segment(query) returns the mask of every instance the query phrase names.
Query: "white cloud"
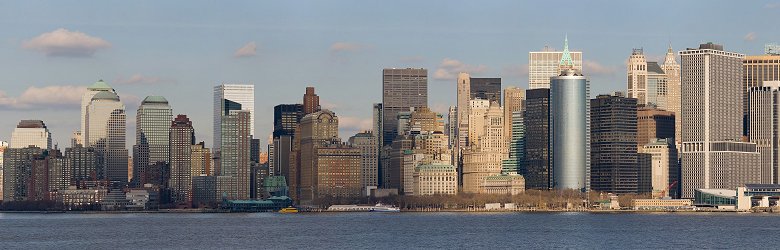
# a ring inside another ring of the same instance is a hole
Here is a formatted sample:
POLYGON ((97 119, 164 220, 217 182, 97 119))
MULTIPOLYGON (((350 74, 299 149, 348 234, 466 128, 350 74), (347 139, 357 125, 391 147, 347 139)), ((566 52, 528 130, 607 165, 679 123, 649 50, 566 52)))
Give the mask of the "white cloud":
POLYGON ((321 100, 320 103, 321 108, 323 109, 327 109, 332 111, 340 107, 341 105, 323 100, 321 100))
POLYGON ((770 9, 772 9, 780 7, 780 3, 767 3, 765 6, 765 8, 770 9))
POLYGON ((236 58, 240 58, 251 57, 256 56, 256 51, 257 47, 256 43, 253 41, 246 44, 242 47, 237 50, 234 54, 235 59, 236 58))
POLYGON ((583 62, 583 74, 588 75, 609 75, 613 74, 618 70, 613 66, 606 66, 599 63, 595 61, 586 60, 584 61, 583 62))
POLYGON ((30 40, 23 42, 22 47, 29 50, 39 51, 50 57, 90 57, 98 50, 111 47, 110 43, 103 39, 98 37, 93 37, 78 31, 71 31, 61 28, 54 31, 42 34, 30 40))
POLYGON ((340 130, 345 132, 341 137, 346 138, 350 137, 356 133, 367 130, 371 130, 373 125, 373 121, 369 118, 365 118, 346 116, 338 116, 340 130))
POLYGON ((348 52, 358 52, 363 50, 367 48, 366 46, 360 44, 354 43, 341 42, 337 42, 333 44, 330 46, 329 51, 332 55, 348 52))
POLYGON ((756 32, 749 32, 749 33, 745 35, 743 39, 746 41, 754 41, 757 37, 758 36, 754 33, 756 32))
POLYGON ((9 96, 4 92, 0 90, 0 109, 34 110, 39 109, 57 109, 79 107, 82 95, 87 89, 82 86, 52 86, 40 87, 30 86, 20 96, 16 97, 9 96))
POLYGON ((437 80, 453 80, 457 78, 458 73, 462 72, 466 72, 471 74, 478 73, 482 73, 488 70, 487 66, 481 65, 470 65, 466 64, 454 59, 446 58, 443 59, 438 68, 434 73, 433 78, 437 80))
POLYGON ((176 83, 176 81, 172 79, 167 79, 155 76, 148 76, 137 73, 129 77, 124 77, 120 76, 114 81, 119 84, 130 85, 151 85, 169 83, 176 83))

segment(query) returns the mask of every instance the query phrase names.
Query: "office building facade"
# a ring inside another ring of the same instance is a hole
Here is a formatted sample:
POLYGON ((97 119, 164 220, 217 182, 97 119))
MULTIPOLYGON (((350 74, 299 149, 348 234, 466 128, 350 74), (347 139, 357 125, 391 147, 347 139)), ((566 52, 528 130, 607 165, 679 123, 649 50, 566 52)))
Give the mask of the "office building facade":
POLYGON ((614 95, 600 95, 590 100, 591 130, 591 153, 590 186, 591 190, 618 194, 637 193, 638 189, 637 144, 637 124, 636 120, 637 114, 637 99, 624 97, 621 92, 614 95))

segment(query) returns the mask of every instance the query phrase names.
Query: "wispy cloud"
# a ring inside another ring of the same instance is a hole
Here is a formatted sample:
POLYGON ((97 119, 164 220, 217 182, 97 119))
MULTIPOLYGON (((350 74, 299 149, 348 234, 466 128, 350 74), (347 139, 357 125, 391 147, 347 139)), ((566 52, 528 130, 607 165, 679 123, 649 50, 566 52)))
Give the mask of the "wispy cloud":
POLYGON ((595 61, 586 60, 584 61, 583 62, 583 73, 586 75, 609 75, 614 74, 617 70, 617 68, 613 66, 607 66, 595 61))
POLYGON ((22 48, 41 52, 50 57, 92 57, 98 50, 111 47, 111 44, 102 38, 90 36, 84 33, 77 31, 72 31, 62 28, 53 31, 45 33, 22 43, 22 48))
POLYGON ((407 56, 400 58, 400 61, 404 63, 418 63, 423 61, 426 59, 422 56, 407 56))
POLYGON ((332 44, 328 51, 332 54, 338 54, 348 52, 358 52, 363 50, 367 48, 367 46, 361 44, 344 42, 337 42, 333 44, 332 44))
POLYGON ((746 41, 754 41, 757 37, 756 33, 754 32, 750 32, 748 33, 742 38, 746 41))
POLYGON ((769 9, 773 9, 778 8, 780 7, 780 3, 774 2, 776 3, 767 3, 765 6, 765 8, 769 9))
POLYGON ((173 84, 177 82, 176 80, 172 79, 168 79, 160 77, 154 76, 148 76, 136 73, 131 76, 127 77, 119 76, 115 81, 116 83, 126 85, 151 85, 164 84, 168 83, 173 84))
POLYGON ((0 91, 0 109, 15 110, 28 110, 51 109, 55 109, 74 108, 80 105, 82 96, 85 92, 86 88, 82 86, 52 86, 40 87, 30 86, 20 96, 16 97, 8 96, 4 91, 0 91))
POLYGON ((472 73, 482 73, 488 70, 487 66, 483 65, 469 65, 454 59, 444 58, 434 73, 433 78, 437 80, 453 80, 457 78, 458 73, 463 72, 472 73))
POLYGON ((366 118, 347 116, 338 116, 340 130, 344 132, 342 137, 346 138, 351 136, 359 132, 367 130, 371 130, 373 122, 370 118, 366 118))
POLYGON ((235 51, 234 56, 236 58, 241 58, 252 57, 256 56, 257 44, 253 41, 246 44, 237 50, 235 51))

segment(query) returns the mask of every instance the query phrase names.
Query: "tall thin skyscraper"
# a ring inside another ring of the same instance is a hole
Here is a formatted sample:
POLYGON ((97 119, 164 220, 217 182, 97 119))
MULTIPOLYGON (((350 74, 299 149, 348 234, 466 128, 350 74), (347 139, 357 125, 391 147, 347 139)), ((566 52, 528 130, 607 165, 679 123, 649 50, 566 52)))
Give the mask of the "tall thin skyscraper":
POLYGON ((168 186, 171 190, 171 200, 174 204, 185 203, 189 205, 191 202, 192 172, 192 146, 194 143, 194 131, 192 123, 186 115, 179 115, 170 123, 169 130, 169 153, 170 177, 168 186))
POLYGON ((741 142, 743 118, 743 68, 742 63, 744 55, 723 50, 723 46, 711 43, 700 45, 698 49, 689 49, 681 51, 682 101, 682 198, 693 198, 695 189, 708 188, 733 189, 747 183, 759 183, 761 179, 760 153, 756 152, 756 144, 741 142))
POLYGON ((161 96, 147 96, 138 108, 136 116, 136 135, 135 144, 133 147, 133 181, 137 186, 141 186, 146 183, 146 171, 149 166, 161 162, 168 162, 169 158, 169 130, 172 118, 172 110, 167 100, 161 96))
POLYGON ((589 91, 589 82, 575 66, 568 49, 568 40, 566 39, 560 63, 561 70, 560 75, 550 78, 550 105, 551 149, 553 172, 553 189, 568 189, 587 190, 588 186, 590 160, 589 149, 590 145, 589 136, 589 105, 588 101, 589 91))
POLYGON ((320 110, 319 97, 319 96, 315 94, 315 90, 314 87, 306 87, 306 92, 303 98, 303 111, 304 115, 307 114, 316 112, 320 110))
POLYGON ((520 173, 526 178, 526 187, 529 189, 540 189, 544 190, 552 188, 552 173, 550 157, 550 90, 545 88, 539 88, 526 90, 526 97, 527 95, 525 117, 524 121, 526 126, 526 158, 523 163, 525 166, 525 172, 520 173))
POLYGON ((407 69, 383 69, 383 108, 382 113, 383 117, 382 121, 383 145, 390 145, 398 133, 397 129, 398 125, 397 116, 399 112, 407 111, 411 108, 427 107, 427 86, 427 69, 405 68, 407 69))
POLYGON ((225 84, 221 84, 214 87, 214 103, 213 116, 214 120, 213 129, 213 138, 214 150, 218 153, 220 144, 220 133, 221 119, 225 112, 226 109, 224 100, 228 100, 240 104, 243 109, 250 111, 250 126, 251 124, 250 134, 254 135, 255 114, 254 105, 254 85, 225 84))
POLYGON ((637 146, 637 108, 636 99, 624 97, 621 92, 614 95, 600 95, 591 100, 591 158, 590 183, 591 190, 615 193, 637 193, 638 189, 637 146))
POLYGON ((269 167, 275 175, 280 175, 285 177, 289 183, 291 177, 290 174, 290 169, 292 167, 290 160, 290 155, 292 151, 292 145, 297 126, 300 120, 303 116, 303 105, 299 104, 281 104, 274 107, 274 129, 272 137, 273 158, 272 159, 273 165, 269 167))
POLYGON ((681 69, 679 64, 677 63, 675 55, 670 44, 668 48, 665 60, 661 66, 666 75, 667 79, 668 92, 667 99, 667 110, 674 113, 675 119, 675 143, 679 151, 682 139, 681 132, 681 116, 681 78, 680 73, 681 69))
POLYGON ((504 100, 503 104, 504 112, 505 130, 504 134, 508 137, 507 140, 512 140, 512 136, 508 136, 514 134, 512 130, 515 125, 513 122, 513 118, 516 114, 514 113, 519 112, 520 117, 522 117, 525 110, 524 106, 526 97, 525 96, 525 90, 521 88, 517 87, 509 87, 504 89, 504 100))
POLYGON ((761 87, 752 87, 748 97, 750 106, 749 113, 749 136, 750 142, 757 144, 758 150, 761 154, 762 178, 760 183, 780 183, 778 172, 778 168, 780 161, 780 156, 778 153, 778 141, 780 141, 780 81, 764 81, 761 87))
POLYGON ((25 148, 29 146, 34 146, 45 149, 52 149, 52 143, 51 134, 42 120, 21 120, 11 135, 10 148, 25 148))
POLYGON ((98 178, 105 179, 115 182, 128 182, 128 151, 126 147, 126 118, 125 107, 116 93, 109 91, 100 91, 93 96, 87 108, 86 115, 86 130, 84 142, 86 147, 94 147, 98 156, 98 178))
POLYGON ((633 49, 628 61, 627 68, 627 81, 628 97, 637 99, 637 103, 640 105, 646 105, 647 101, 647 62, 642 49, 633 49))
MULTIPOLYGON (((221 127, 222 141, 221 139, 220 171, 219 175, 228 177, 230 184, 228 196, 231 199, 249 199, 249 188, 251 142, 252 137, 250 133, 251 129, 251 115, 249 111, 242 109, 240 104, 236 103, 225 103, 228 107, 232 106, 221 119, 221 127)), ((227 99, 226 102, 231 102, 227 99)))
POLYGON ((298 166, 300 181, 299 186, 294 188, 299 190, 299 200, 303 203, 310 203, 313 199, 317 198, 318 177, 317 160, 317 149, 328 142, 334 140, 338 140, 338 118, 332 111, 325 109, 305 116, 300 123, 300 132, 300 137, 294 139, 300 142, 300 161, 298 166))
MULTIPOLYGON (((529 52, 529 89, 536 89, 541 88, 550 89, 550 78, 559 75, 560 71, 559 64, 563 56, 563 52, 555 50, 546 46, 542 51, 529 52)), ((570 51, 569 55, 572 60, 573 68, 576 70, 582 71, 582 52, 570 51)))
MULTIPOLYGON (((378 166, 379 152, 378 141, 371 131, 359 133, 349 138, 349 144, 353 147, 359 149, 361 153, 361 185, 366 192, 366 187, 378 187, 378 166)), ((370 195, 366 193, 365 196, 370 195)))

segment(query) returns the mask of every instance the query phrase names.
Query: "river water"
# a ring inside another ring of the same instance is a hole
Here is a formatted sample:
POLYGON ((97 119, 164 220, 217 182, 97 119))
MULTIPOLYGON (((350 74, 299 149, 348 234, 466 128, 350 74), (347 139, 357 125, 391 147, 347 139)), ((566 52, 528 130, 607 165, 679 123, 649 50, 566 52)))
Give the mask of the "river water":
POLYGON ((405 213, 317 213, 295 214, 259 213, 231 214, 160 213, 102 214, 66 214, 0 213, 0 249, 162 249, 242 249, 246 248, 287 249, 403 249, 460 248, 523 249, 556 248, 596 249, 721 248, 737 249, 760 248, 778 249, 777 239, 780 234, 780 215, 763 214, 707 213, 616 213, 449 213, 445 212, 427 213, 405 213))

